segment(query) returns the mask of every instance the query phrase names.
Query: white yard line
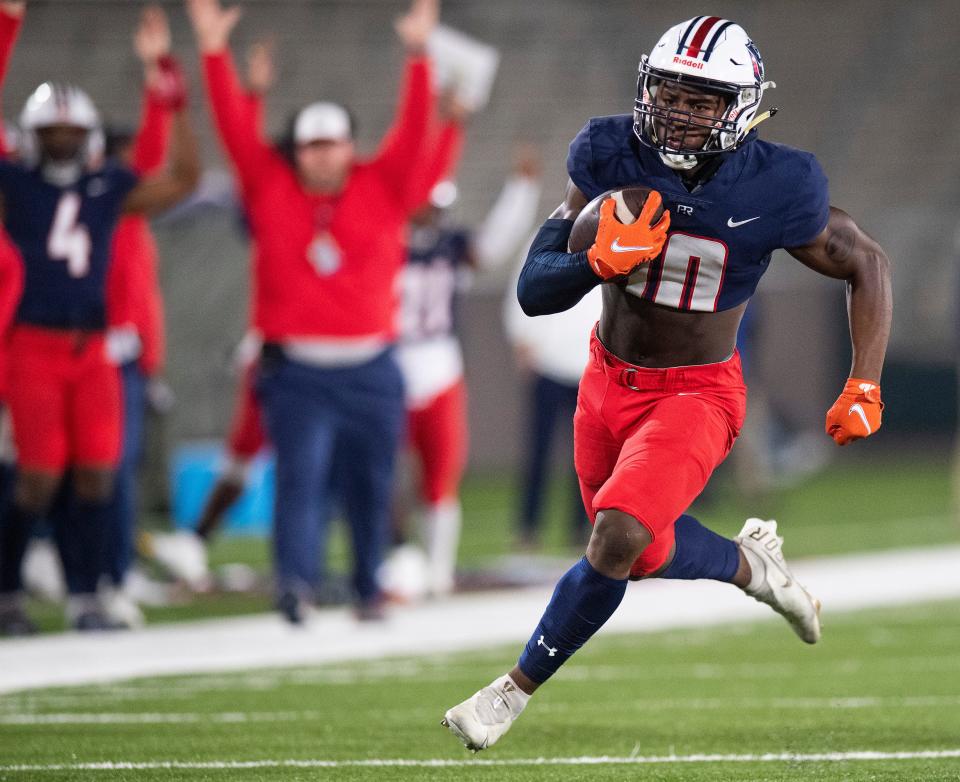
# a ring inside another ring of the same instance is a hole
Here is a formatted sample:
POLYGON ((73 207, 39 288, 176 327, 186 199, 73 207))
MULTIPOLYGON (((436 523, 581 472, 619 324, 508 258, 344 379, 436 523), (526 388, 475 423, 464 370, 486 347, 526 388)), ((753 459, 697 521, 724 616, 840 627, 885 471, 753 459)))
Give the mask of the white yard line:
MULTIPOLYGON (((0 713, 0 726, 55 725, 115 725, 148 724, 155 725, 259 723, 264 722, 297 722, 326 719, 330 716, 326 712, 305 711, 250 712, 62 712, 52 713, 22 712, 0 713)), ((633 708, 639 711, 669 710, 758 709, 792 709, 833 710, 928 708, 960 705, 960 695, 946 696, 871 696, 863 695, 831 698, 696 698, 644 699, 632 702, 633 708)), ((546 708, 550 711, 564 711, 568 708, 553 704, 546 708)))
MULTIPOLYGON (((291 628, 273 614, 155 626, 137 632, 84 635, 73 633, 0 642, 0 693, 38 687, 100 683, 137 677, 283 667, 422 654, 452 653, 526 641, 550 597, 552 586, 453 596, 443 601, 395 609, 383 623, 357 623, 348 609, 321 610, 305 628, 291 628)), ((825 642, 829 642, 829 615, 834 612, 960 597, 960 545, 884 552, 801 561, 794 564, 795 573, 825 604, 825 642)), ((767 608, 749 599, 730 586, 707 582, 652 581, 631 585, 622 606, 601 632, 617 633, 703 627, 755 620, 782 621, 767 608)))
POLYGON ((0 765, 0 772, 14 772, 128 770, 234 770, 276 768, 410 767, 418 768, 548 766, 633 765, 719 763, 750 763, 763 762, 786 763, 922 760, 960 759, 960 749, 941 750, 880 752, 882 751, 857 751, 814 753, 720 754, 707 754, 613 757, 609 756, 557 758, 475 759, 454 760, 446 759, 379 759, 333 760, 310 759, 298 760, 214 761, 187 762, 183 761, 107 762, 63 764, 30 764, 0 765))

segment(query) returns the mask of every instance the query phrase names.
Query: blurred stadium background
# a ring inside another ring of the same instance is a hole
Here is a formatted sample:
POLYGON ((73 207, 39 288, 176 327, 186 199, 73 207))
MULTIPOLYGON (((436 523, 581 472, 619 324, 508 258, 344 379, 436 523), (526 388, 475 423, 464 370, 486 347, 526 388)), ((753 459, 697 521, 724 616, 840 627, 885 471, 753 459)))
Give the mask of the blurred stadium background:
MULTIPOLYGON (((960 202, 952 144, 960 124, 960 86, 950 76, 959 23, 952 3, 929 0, 920 3, 876 2, 800 5, 787 2, 717 2, 714 12, 740 21, 760 45, 769 76, 779 84, 767 99, 782 112, 762 128, 765 137, 814 151, 830 177, 833 203, 850 212, 886 248, 895 265, 896 320, 883 384, 888 407, 884 437, 863 446, 876 452, 894 447, 893 433, 948 438, 955 420, 956 267, 960 202)), ((558 0, 535 4, 506 0, 445 2, 442 21, 500 48, 502 59, 490 106, 472 120, 460 174, 461 198, 455 217, 475 225, 492 202, 505 176, 509 149, 519 140, 536 144, 545 163, 543 213, 548 213, 563 194, 566 146, 589 116, 632 110, 637 59, 672 21, 698 13, 702 4, 558 0)), ((214 212, 188 224, 158 225, 170 344, 169 379, 180 401, 171 419, 170 441, 223 435, 234 385, 228 371, 229 355, 245 328, 248 254, 230 215, 214 212)), ((268 101, 268 130, 279 134, 289 114, 311 99, 328 96, 348 102, 358 116, 360 144, 369 150, 385 129, 394 107, 400 55, 390 27, 399 5, 391 0, 251 0, 237 34, 236 51, 270 30, 276 34, 280 79, 268 101)), ((3 101, 10 117, 42 79, 65 76, 88 89, 108 120, 134 125, 139 107, 140 70, 129 43, 141 4, 126 0, 30 1, 30 19, 17 50, 3 101)), ((762 283, 764 309, 772 314, 762 331, 762 366, 772 394, 797 422, 819 421, 848 365, 842 288, 779 256, 762 283)), ((476 284, 461 313, 474 423, 470 465, 481 469, 514 464, 517 457, 517 382, 507 361, 499 308, 508 270, 476 284)), ((168 3, 177 50, 190 68, 195 123, 202 136, 206 168, 225 170, 204 100, 192 38, 178 3, 168 3)))
MULTIPOLYGON (((960 133, 960 80, 956 79, 960 16, 950 0, 809 2, 673 2, 546 0, 444 0, 441 21, 499 48, 502 58, 490 105, 470 121, 454 218, 475 226, 495 197, 507 172, 509 151, 518 141, 535 144, 544 162, 542 216, 559 202, 565 181, 566 146, 589 116, 630 111, 634 97, 637 60, 672 23, 706 11, 739 21, 758 44, 776 88, 766 100, 782 111, 762 128, 763 137, 814 151, 830 178, 833 203, 851 213, 886 249, 894 265, 895 319, 883 384, 886 406, 882 435, 838 452, 820 473, 748 500, 738 493, 732 468, 720 470, 703 503, 705 518, 723 532, 735 532, 745 515, 775 515, 794 529, 787 554, 808 556, 960 542, 960 526, 951 501, 951 459, 956 426, 960 233, 960 164, 955 141, 960 133)), ((148 444, 148 477, 153 488, 144 499, 147 526, 167 525, 167 468, 175 448, 191 441, 222 438, 231 415, 236 378, 230 372, 230 355, 246 326, 248 250, 231 213, 213 208, 185 219, 157 220, 169 339, 168 379, 178 401, 148 444)), ((401 56, 390 23, 406 4, 395 0, 247 0, 234 51, 270 31, 276 35, 279 81, 268 101, 268 130, 279 133, 288 115, 309 100, 328 96, 350 105, 359 119, 360 147, 370 150, 392 117, 401 56)), ((471 443, 462 562, 467 570, 489 566, 510 552, 523 414, 522 379, 512 364, 500 317, 509 269, 480 277, 462 303, 460 314, 470 400, 471 443)), ((787 428, 818 430, 847 372, 849 357, 843 289, 779 253, 761 285, 755 382, 760 383, 787 428)), ((129 41, 142 5, 132 0, 30 0, 28 18, 10 69, 3 101, 5 116, 13 118, 32 88, 47 78, 68 79, 86 88, 109 121, 134 125, 140 97, 140 70, 129 41)), ((957 610, 955 604, 871 620, 872 614, 836 621, 851 649, 863 644, 856 631, 889 621, 892 646, 907 645, 918 623, 935 636, 937 649, 915 648, 915 660, 928 653, 930 680, 918 674, 924 697, 953 696, 949 705, 931 702, 947 731, 918 733, 934 749, 958 734, 957 610)), ((207 182, 228 181, 229 173, 211 128, 190 31, 179 2, 165 2, 174 32, 174 46, 191 75, 193 120, 201 137, 207 182)), ((147 611, 149 620, 240 613, 269 607, 264 593, 252 597, 220 595, 187 605, 147 611)), ((266 542, 225 538, 212 549, 213 566, 239 561, 266 573, 266 542)), ((553 491, 546 551, 565 559, 563 489, 553 491)), ((12 727, 0 719, 0 735, 24 736, 21 763, 49 728, 12 727)), ((829 721, 827 746, 843 748, 844 728, 827 712, 809 711, 811 736, 819 719, 829 721)), ((653 642, 661 652, 710 644, 691 631, 653 642)), ((954 779, 939 768, 898 776, 877 765, 875 779, 954 779)), ((141 693, 100 704, 87 692, 75 696, 103 712, 140 703, 141 693)), ((346 672, 366 685, 361 700, 375 710, 374 684, 392 675, 346 672)), ((802 697, 815 670, 796 668, 787 693, 802 697)), ((580 740, 558 753, 628 754, 630 748, 589 748, 580 740)), ((450 676, 441 701, 486 676, 450 676)), ((899 674, 885 669, 863 686, 890 678, 890 698, 907 697, 892 684, 899 674)), ((338 757, 366 757, 355 741, 334 753, 338 757)), ((219 756, 246 757, 241 743, 227 744, 219 756)), ((10 713, 26 710, 26 693, 5 703, 10 713)), ((558 722, 555 735, 566 741, 577 723, 558 722)), ((96 738, 91 758, 108 758, 108 746, 96 738)), ((402 746, 394 742, 376 757, 402 756, 402 746)), ((59 628, 59 611, 50 610, 44 625, 59 628)), ((558 476, 571 458, 568 451, 557 455, 558 476)), ((206 737, 223 746, 222 725, 206 737)), ((64 747, 81 735, 64 727, 64 747)), ((429 744, 418 756, 433 757, 442 751, 429 744)), ((879 723, 865 718, 861 740, 879 723)), ((338 563, 347 557, 342 543, 332 554, 338 563)), ((771 641, 769 655, 791 655, 771 641)), ((153 758, 155 735, 140 755, 153 758)), ((477 664, 497 671, 490 654, 477 664)), ((238 679, 222 687, 248 687, 238 679)))

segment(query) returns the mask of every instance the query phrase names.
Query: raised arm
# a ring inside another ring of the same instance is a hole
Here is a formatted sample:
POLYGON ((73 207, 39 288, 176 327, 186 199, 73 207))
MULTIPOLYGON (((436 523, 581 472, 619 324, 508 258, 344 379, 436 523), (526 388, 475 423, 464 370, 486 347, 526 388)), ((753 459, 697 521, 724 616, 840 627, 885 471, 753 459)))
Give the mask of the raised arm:
POLYGON ((426 150, 427 158, 420 168, 411 174, 418 180, 407 189, 411 209, 415 209, 427 202, 434 186, 443 179, 452 176, 461 157, 464 135, 463 123, 459 119, 450 117, 440 122, 439 129, 432 134, 426 150))
MULTIPOLYGON (((0 3, 0 93, 4 84, 8 65, 21 27, 25 9, 25 2, 12 2, 8 0, 0 3)), ((7 152, 2 114, 0 117, 0 157, 5 157, 7 152)))
POLYGON ((275 44, 273 36, 268 36, 253 43, 246 52, 246 91, 243 97, 248 122, 252 124, 255 132, 259 138, 264 139, 264 125, 263 121, 264 103, 267 94, 276 82, 276 69, 274 55, 275 44))
POLYGON ((218 0, 186 0, 186 7, 194 30, 201 55, 205 80, 214 120, 222 142, 246 191, 256 188, 265 167, 271 158, 272 152, 250 121, 250 111, 228 47, 230 35, 241 14, 240 7, 223 8, 218 0))
POLYGON ((413 0, 410 11, 396 22, 396 29, 407 55, 403 86, 396 120, 386 136, 374 161, 388 184, 404 203, 413 207, 417 192, 423 187, 416 173, 426 160, 431 119, 433 113, 435 97, 430 83, 430 68, 425 49, 427 40, 438 21, 439 0, 413 0))
POLYGON ((132 167, 139 175, 149 174, 160 168, 163 162, 169 140, 171 113, 182 108, 186 98, 183 76, 178 64, 170 55, 170 33, 166 15, 159 6, 148 6, 143 11, 140 22, 134 35, 134 50, 144 66, 144 95, 140 122, 133 146, 132 167))
POLYGON ((514 258, 535 224, 537 209, 541 193, 539 156, 534 148, 528 145, 521 145, 515 154, 514 166, 511 175, 506 181, 497 200, 477 231, 473 242, 476 262, 481 269, 495 268, 514 258))
POLYGON ((175 114, 172 125, 172 139, 170 161, 167 170, 142 179, 128 195, 123 207, 125 213, 155 214, 166 210, 190 194, 196 187, 199 180, 200 168, 196 139, 185 108, 175 114))
MULTIPOLYGON (((186 95, 183 80, 169 56, 157 57, 155 78, 157 82, 156 89, 164 91, 166 104, 175 111, 172 124, 172 139, 169 165, 165 170, 142 179, 127 196, 123 208, 126 213, 138 213, 153 214, 166 210, 191 193, 195 188, 199 179, 200 167, 196 139, 188 117, 186 95)), ((153 26, 151 35, 155 37, 151 54, 163 48, 161 22, 165 27, 165 19, 155 16, 163 12, 153 11, 154 16, 147 23, 153 26)))
POLYGON ((892 321, 892 291, 890 261, 880 245, 863 231, 847 213, 831 206, 826 228, 807 246, 786 249, 794 258, 823 275, 846 281, 849 326, 853 350, 853 360, 848 381, 842 394, 827 416, 827 430, 839 445, 843 445, 874 433, 881 423, 880 379, 892 321))

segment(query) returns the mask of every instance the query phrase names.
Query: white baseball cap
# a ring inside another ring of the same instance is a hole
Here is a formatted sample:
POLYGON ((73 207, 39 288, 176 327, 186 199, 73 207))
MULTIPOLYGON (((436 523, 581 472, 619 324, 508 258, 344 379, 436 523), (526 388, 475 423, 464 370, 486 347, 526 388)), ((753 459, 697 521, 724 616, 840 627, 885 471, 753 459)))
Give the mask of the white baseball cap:
POLYGON ((456 184, 451 180, 447 179, 439 182, 433 187, 430 193, 429 200, 430 204, 438 209, 446 209, 452 206, 456 202, 458 195, 458 189, 456 184))
POLYGON ((330 102, 316 102, 302 109, 296 119, 294 127, 294 143, 299 144, 304 144, 319 140, 332 141, 347 141, 352 139, 352 127, 350 116, 344 107, 338 104, 330 102))

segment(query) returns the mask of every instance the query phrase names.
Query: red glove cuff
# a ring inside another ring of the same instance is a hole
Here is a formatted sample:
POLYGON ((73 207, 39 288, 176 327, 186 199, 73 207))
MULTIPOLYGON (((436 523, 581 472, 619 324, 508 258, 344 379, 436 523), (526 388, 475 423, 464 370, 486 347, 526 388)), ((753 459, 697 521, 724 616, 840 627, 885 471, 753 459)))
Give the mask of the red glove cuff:
POLYGON ((166 108, 174 112, 180 111, 187 105, 187 91, 185 75, 178 61, 172 55, 165 55, 157 60, 158 74, 156 81, 149 88, 151 99, 155 100, 166 108))

